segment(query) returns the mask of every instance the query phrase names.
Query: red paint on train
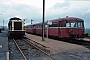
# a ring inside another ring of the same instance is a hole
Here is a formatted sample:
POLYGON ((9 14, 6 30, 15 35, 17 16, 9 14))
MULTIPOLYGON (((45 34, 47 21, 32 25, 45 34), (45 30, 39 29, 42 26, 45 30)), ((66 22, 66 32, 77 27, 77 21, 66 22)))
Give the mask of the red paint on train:
MULTIPOLYGON (((48 29, 48 35, 51 36, 56 36, 60 38, 82 38, 84 33, 84 20, 80 18, 72 17, 68 17, 64 18, 60 18, 51 20, 48 21, 49 22, 53 23, 47 26, 49 26, 48 29)), ((42 23, 38 23, 34 24, 30 25, 32 24, 28 25, 24 26, 26 27, 26 32, 35 34, 39 34, 42 35, 42 23)), ((47 27, 45 27, 44 32, 46 36, 47 33, 47 27)), ((45 24, 46 26, 47 22, 46 20, 45 24)))

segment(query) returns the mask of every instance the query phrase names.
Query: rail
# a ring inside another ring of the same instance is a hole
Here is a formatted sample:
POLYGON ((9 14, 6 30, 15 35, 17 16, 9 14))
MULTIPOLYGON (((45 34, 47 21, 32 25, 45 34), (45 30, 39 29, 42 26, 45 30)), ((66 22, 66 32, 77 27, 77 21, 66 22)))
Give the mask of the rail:
POLYGON ((22 40, 23 40, 27 43, 32 46, 36 49, 48 56, 54 60, 58 60, 56 59, 52 56, 46 52, 34 45, 33 43, 22 38, 22 40))
POLYGON ((45 48, 49 48, 33 40, 26 37, 25 38, 27 39, 39 45, 40 45, 45 48))
POLYGON ((23 56, 25 60, 27 60, 27 59, 22 51, 19 46, 15 40, 14 38, 13 40, 16 46, 20 52, 22 56, 23 56))

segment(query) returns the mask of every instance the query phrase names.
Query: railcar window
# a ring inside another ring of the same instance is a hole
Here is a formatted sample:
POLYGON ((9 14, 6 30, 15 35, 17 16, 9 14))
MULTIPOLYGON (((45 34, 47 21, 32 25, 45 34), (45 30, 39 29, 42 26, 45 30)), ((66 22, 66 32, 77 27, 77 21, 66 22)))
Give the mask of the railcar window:
POLYGON ((63 22, 66 23, 65 26, 66 27, 84 27, 84 23, 81 21, 76 21, 70 20, 72 21, 67 21, 63 22))
POLYGON ((29 26, 26 27, 29 28, 29 26))
POLYGON ((70 21, 70 26, 73 27, 77 27, 77 22, 75 21, 70 21))
POLYGON ((28 28, 32 28, 32 26, 28 26, 28 28))
POLYGON ((84 27, 84 22, 82 22, 82 26, 84 27))
POLYGON ((38 28, 38 24, 36 27, 38 28))
POLYGON ((66 26, 64 27, 70 27, 70 22, 68 21, 64 21, 66 22, 66 26))
POLYGON ((51 25, 49 25, 49 27, 54 27, 51 25))
POLYGON ((38 28, 38 25, 36 25, 36 28, 38 28))
POLYGON ((33 26, 30 27, 33 28, 33 26))
POLYGON ((26 28, 31 28, 31 26, 26 26, 26 28))
POLYGON ((42 28, 42 24, 38 24, 40 25, 35 26, 35 28, 42 28))
POLYGON ((33 28, 36 28, 36 26, 33 26, 33 28))
POLYGON ((33 26, 28 26, 28 28, 33 28, 33 26))
POLYGON ((66 23, 66 27, 70 27, 70 23, 66 23))
POLYGON ((28 26, 25 27, 28 28, 28 26))
POLYGON ((39 28, 42 28, 42 25, 40 23, 39 28))
POLYGON ((52 22, 52 25, 49 25, 49 27, 58 27, 58 22, 52 22))
POLYGON ((75 21, 66 21, 66 27, 77 27, 77 22, 75 21))
POLYGON ((53 22, 53 26, 56 27, 58 27, 58 22, 53 22))
POLYGON ((84 25, 82 21, 78 21, 78 27, 84 27, 84 25))
POLYGON ((59 21, 59 27, 64 27, 66 23, 65 21, 59 21))

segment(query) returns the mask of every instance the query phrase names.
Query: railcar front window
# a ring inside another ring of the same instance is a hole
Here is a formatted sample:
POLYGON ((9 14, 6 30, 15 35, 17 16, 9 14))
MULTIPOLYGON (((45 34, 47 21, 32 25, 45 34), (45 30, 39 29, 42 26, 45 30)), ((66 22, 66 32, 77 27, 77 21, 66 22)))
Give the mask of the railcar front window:
POLYGON ((77 27, 76 21, 70 21, 70 26, 73 27, 77 27))
POLYGON ((84 25, 82 21, 78 21, 78 27, 84 27, 84 25))
POLYGON ((66 27, 70 27, 70 23, 66 23, 66 27))
POLYGON ((66 21, 66 27, 77 27, 76 21, 66 21))
POLYGON ((70 22, 68 21, 66 21, 66 27, 70 27, 70 22))
POLYGON ((65 21, 66 25, 65 23, 65 27, 80 27, 80 28, 84 27, 84 25, 83 21, 76 21, 70 20, 72 21, 65 21))

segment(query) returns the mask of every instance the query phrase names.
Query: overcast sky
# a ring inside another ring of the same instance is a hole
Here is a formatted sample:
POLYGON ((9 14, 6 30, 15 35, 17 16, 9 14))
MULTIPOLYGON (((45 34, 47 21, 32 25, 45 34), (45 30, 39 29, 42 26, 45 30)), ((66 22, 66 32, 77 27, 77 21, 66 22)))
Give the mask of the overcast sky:
MULTIPOLYGON (((42 14, 43 0, 0 0, 0 27, 1 25, 2 27, 3 23, 3 19, 5 23, 4 24, 5 25, 7 26, 7 24, 10 18, 15 17, 20 17, 22 19, 28 19, 24 22, 27 24, 30 24, 30 20, 32 19, 34 20, 33 23, 42 22, 42 14)), ((80 1, 76 0, 45 0, 45 20, 49 20, 57 18, 60 18, 58 17, 62 18, 67 16, 74 17, 82 18, 85 22, 85 27, 90 28, 90 0, 78 0, 80 1)))

